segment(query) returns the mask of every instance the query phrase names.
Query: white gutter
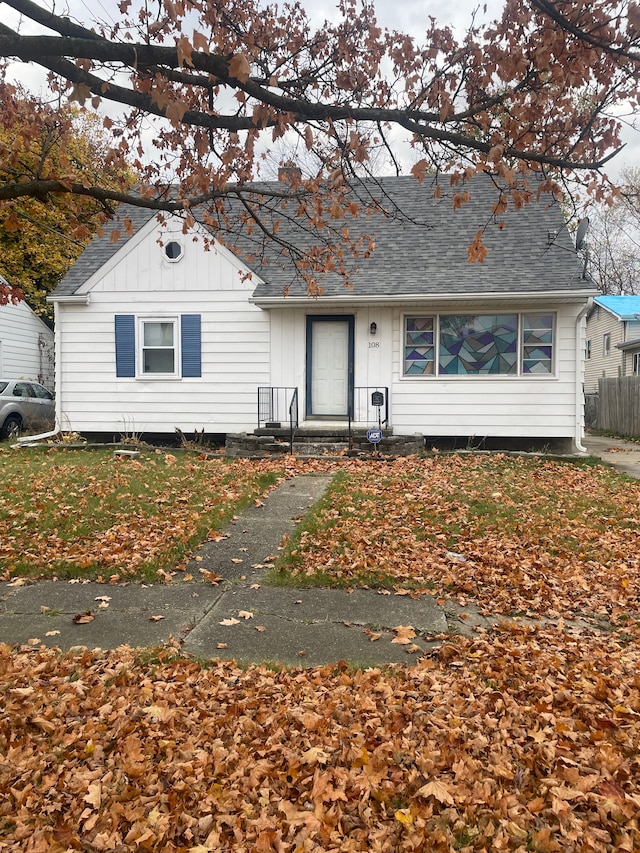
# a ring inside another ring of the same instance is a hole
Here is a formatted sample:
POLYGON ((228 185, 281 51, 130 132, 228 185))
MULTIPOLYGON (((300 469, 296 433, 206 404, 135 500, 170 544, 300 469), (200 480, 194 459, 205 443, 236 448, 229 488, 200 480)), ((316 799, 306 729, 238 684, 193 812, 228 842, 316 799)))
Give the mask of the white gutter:
POLYGON ((46 297, 46 301, 56 305, 57 303, 70 304, 88 305, 90 301, 90 296, 89 292, 84 294, 75 294, 63 296, 58 296, 50 295, 46 297))
POLYGON ((590 309, 593 303, 593 299, 591 296, 576 317, 575 332, 575 434, 574 440, 576 448, 580 453, 588 453, 587 449, 582 443, 584 432, 584 385, 578 367, 581 362, 583 355, 583 339, 581 326, 585 316, 590 309))
POLYGON ((357 295, 349 294, 314 297, 304 296, 284 296, 250 297, 249 302, 260 307, 309 307, 365 305, 412 305, 417 303, 435 306, 442 304, 477 302, 507 302, 513 305, 516 301, 529 302, 543 302, 549 304, 568 304, 594 295, 594 287, 574 291, 522 292, 487 293, 473 292, 456 294, 444 293, 425 294, 409 293, 390 295, 357 295))

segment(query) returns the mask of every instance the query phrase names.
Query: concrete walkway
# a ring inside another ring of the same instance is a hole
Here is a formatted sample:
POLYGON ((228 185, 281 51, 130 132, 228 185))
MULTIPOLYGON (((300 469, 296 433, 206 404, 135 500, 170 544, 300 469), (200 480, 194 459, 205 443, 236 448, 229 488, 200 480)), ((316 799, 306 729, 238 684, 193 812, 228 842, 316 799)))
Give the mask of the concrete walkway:
MULTIPOLYGON (((245 662, 269 662, 310 667, 343 659, 362 666, 412 662, 449 633, 470 634, 477 626, 490 627, 491 623, 470 606, 463 609, 451 604, 444 609, 430 596, 412 597, 371 590, 292 589, 265 586, 260 581, 271 566, 284 537, 294 530, 298 520, 324 493, 331 475, 304 475, 285 482, 272 491, 261 506, 251 506, 229 525, 224 539, 205 543, 171 585, 118 584, 112 585, 81 581, 0 582, 0 643, 56 646, 66 650, 77 646, 108 649, 125 644, 135 647, 157 647, 174 638, 187 653, 201 659, 217 657, 245 662), (417 636, 405 644, 394 643, 397 626, 412 626, 417 636), (207 581, 207 572, 222 577, 216 585, 207 581)), ((587 450, 634 477, 640 478, 640 447, 616 440, 588 436, 587 450)))
POLYGON ((640 444, 619 439, 596 435, 587 435, 583 443, 589 453, 600 458, 604 463, 629 476, 640 479, 640 444))
POLYGON ((232 658, 242 662, 267 661, 293 665, 311 666, 345 659, 363 665, 406 663, 435 644, 430 638, 447 632, 458 618, 439 607, 429 595, 418 599, 366 590, 353 591, 278 588, 261 585, 261 577, 270 567, 284 536, 292 532, 298 519, 321 497, 332 477, 325 475, 307 475, 286 481, 269 494, 261 507, 252 506, 228 526, 227 537, 217 542, 206 542, 172 585, 108 584, 59 580, 31 584, 22 580, 0 584, 0 643, 57 646, 65 650, 77 646, 110 649, 125 644, 137 647, 155 647, 175 638, 185 651, 199 658, 232 658), (392 628, 411 625, 419 636, 403 645, 392 642, 396 635, 392 628), (209 571, 224 578, 215 586, 203 579, 209 571), (185 574, 193 575, 194 581, 183 582, 185 574))

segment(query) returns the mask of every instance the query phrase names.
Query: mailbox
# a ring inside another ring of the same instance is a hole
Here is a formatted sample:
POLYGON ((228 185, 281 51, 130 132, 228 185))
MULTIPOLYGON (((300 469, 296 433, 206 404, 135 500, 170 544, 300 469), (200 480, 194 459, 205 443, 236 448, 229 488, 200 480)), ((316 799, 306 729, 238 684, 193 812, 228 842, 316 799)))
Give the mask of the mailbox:
POLYGON ((375 407, 382 407, 384 404, 384 394, 379 391, 374 391, 371 396, 371 405, 375 407))

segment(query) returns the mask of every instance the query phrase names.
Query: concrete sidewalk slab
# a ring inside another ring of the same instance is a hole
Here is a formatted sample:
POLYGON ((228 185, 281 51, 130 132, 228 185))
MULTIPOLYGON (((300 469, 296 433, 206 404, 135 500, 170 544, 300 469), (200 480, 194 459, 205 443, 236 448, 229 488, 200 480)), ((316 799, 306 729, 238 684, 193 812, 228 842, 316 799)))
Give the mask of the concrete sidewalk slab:
POLYGON ((588 434, 584 439, 583 443, 589 453, 600 458, 604 463, 633 478, 640 479, 640 444, 605 436, 588 434))
POLYGON ((428 637, 447 633, 448 627, 445 611, 429 595, 414 599, 407 596, 383 595, 373 590, 364 590, 294 589, 261 586, 257 589, 242 587, 228 589, 202 621, 186 636, 184 650, 198 658, 228 655, 242 662, 260 660, 307 666, 343 658, 365 664, 400 662, 407 663, 406 647, 390 642, 396 637, 392 629, 398 626, 412 626, 419 636, 408 645, 417 645, 423 650, 429 649, 428 637), (371 634, 382 634, 378 640, 371 642, 371 634), (221 624, 230 620, 237 620, 236 624, 221 624), (252 614, 251 619, 242 616, 248 613, 252 614), (220 652, 220 643, 226 647, 220 652))
POLYGON ((209 619, 202 621, 188 637, 184 647, 185 651, 199 659, 232 658, 241 663, 265 663, 310 667, 346 660, 355 665, 374 666, 396 663, 411 664, 430 648, 438 645, 418 636, 405 645, 393 644, 394 633, 386 631, 366 633, 362 626, 333 621, 309 622, 286 620, 282 617, 261 614, 252 620, 241 620, 239 625, 224 627, 209 619))

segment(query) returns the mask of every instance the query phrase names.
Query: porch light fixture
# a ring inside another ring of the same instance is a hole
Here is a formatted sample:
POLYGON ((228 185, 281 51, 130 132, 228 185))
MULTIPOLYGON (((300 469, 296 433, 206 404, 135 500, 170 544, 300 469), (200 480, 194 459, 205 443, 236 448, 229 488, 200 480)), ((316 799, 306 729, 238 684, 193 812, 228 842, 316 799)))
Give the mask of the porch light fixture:
POLYGON ((375 322, 371 322, 370 327, 370 335, 375 336, 377 332, 377 325, 375 322))

